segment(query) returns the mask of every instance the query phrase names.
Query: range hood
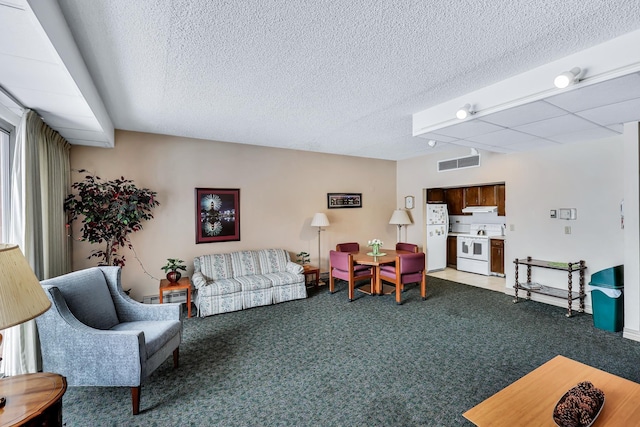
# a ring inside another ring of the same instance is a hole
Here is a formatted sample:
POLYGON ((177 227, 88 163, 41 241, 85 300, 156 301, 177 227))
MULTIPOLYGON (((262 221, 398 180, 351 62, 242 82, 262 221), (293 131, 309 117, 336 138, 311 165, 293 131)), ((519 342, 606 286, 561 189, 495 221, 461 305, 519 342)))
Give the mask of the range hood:
POLYGON ((468 206, 470 207, 463 208, 462 211, 464 213, 483 213, 496 212, 497 210, 497 206, 468 206))

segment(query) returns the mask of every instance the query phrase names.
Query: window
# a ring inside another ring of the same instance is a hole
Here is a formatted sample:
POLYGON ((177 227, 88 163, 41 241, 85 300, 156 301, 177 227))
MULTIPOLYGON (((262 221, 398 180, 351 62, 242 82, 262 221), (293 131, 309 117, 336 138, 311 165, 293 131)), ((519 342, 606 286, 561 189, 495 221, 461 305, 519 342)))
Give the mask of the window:
POLYGON ((11 168, 10 153, 10 140, 11 140, 9 131, 5 129, 2 122, 0 122, 0 242, 7 242, 8 233, 10 206, 10 172, 11 168))

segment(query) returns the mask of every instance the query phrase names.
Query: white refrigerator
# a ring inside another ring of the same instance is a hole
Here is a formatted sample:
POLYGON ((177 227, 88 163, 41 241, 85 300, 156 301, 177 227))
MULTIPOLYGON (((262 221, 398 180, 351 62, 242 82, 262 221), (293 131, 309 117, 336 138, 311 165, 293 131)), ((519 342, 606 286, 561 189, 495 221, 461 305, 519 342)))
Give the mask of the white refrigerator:
POLYGON ((447 254, 447 240, 449 224, 449 218, 446 204, 427 204, 426 225, 427 237, 426 241, 427 251, 426 255, 427 261, 427 272, 442 270, 446 268, 447 254))

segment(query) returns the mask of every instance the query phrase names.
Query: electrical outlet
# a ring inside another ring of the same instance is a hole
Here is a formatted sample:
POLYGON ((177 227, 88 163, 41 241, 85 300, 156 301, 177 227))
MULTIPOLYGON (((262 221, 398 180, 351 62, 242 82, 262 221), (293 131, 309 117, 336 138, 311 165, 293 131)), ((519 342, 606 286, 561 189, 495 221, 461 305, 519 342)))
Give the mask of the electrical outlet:
POLYGON ((571 226, 565 226, 564 229, 565 234, 571 234, 571 226))

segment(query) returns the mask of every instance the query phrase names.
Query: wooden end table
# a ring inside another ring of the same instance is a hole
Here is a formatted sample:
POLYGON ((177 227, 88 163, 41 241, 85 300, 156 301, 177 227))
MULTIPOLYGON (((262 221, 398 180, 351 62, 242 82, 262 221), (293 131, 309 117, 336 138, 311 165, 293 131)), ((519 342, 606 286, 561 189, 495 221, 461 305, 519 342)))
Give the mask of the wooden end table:
POLYGON ((159 287, 159 303, 162 304, 163 302, 163 294, 164 292, 180 290, 185 289, 187 292, 187 300, 188 318, 192 317, 191 316, 191 283, 189 277, 183 277, 176 283, 172 283, 167 279, 161 279, 159 287))
POLYGON ((557 356, 495 394, 463 414, 464 417, 478 426, 506 427, 521 426, 555 426, 552 416, 556 404, 566 391, 583 381, 591 381, 595 387, 599 388, 605 393, 605 403, 595 425, 599 427, 610 426, 625 426, 636 425, 640 417, 640 384, 628 380, 562 356, 557 356))
POLYGON ((0 396, 6 397, 6 406, 0 410, 0 427, 11 426, 35 425, 40 426, 62 426, 62 398, 68 386, 65 377, 52 373, 32 373, 4 378, 0 380, 0 396))
POLYGON ((307 278, 308 276, 312 276, 312 279, 314 284, 314 288, 317 288, 319 285, 319 276, 320 272, 318 267, 311 266, 311 265, 306 264, 302 267, 304 268, 305 284, 306 286, 307 278))

